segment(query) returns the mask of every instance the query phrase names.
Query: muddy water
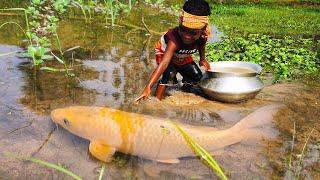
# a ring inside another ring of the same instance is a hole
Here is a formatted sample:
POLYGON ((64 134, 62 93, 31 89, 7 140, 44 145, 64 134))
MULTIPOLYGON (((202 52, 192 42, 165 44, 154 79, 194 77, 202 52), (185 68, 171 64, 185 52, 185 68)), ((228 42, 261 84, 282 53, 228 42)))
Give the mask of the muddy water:
MULTIPOLYGON (((9 56, 0 57, 0 161, 2 165, 0 169, 0 179, 10 177, 16 179, 30 177, 34 179, 69 179, 65 175, 51 169, 45 168, 33 163, 27 162, 11 157, 6 156, 1 152, 10 152, 25 156, 31 156, 54 163, 59 163, 85 179, 98 179, 101 163, 90 156, 88 152, 88 141, 78 137, 53 124, 50 119, 49 114, 52 109, 73 105, 104 106, 171 119, 189 124, 210 126, 222 129, 230 127, 254 110, 265 105, 279 103, 287 105, 277 115, 273 124, 260 129, 265 135, 265 139, 258 141, 249 140, 229 146, 214 153, 217 160, 224 168, 231 179, 254 179, 291 178, 299 164, 299 156, 312 128, 315 128, 305 149, 301 173, 302 178, 319 179, 319 145, 320 90, 317 79, 312 79, 303 84, 298 82, 294 83, 282 83, 274 85, 270 84, 270 77, 263 77, 266 87, 259 93, 255 99, 239 104, 226 104, 209 100, 193 94, 172 90, 171 95, 160 102, 154 99, 136 105, 132 102, 142 90, 148 78, 154 67, 154 61, 152 55, 145 53, 152 50, 151 44, 147 49, 142 41, 146 38, 143 34, 135 43, 128 40, 117 44, 108 36, 101 31, 96 31, 96 38, 92 41, 83 39, 79 41, 85 47, 70 52, 69 57, 74 56, 75 60, 70 62, 70 66, 75 74, 76 78, 66 78, 63 73, 48 73, 30 70, 27 59, 18 58, 16 52, 9 56), (293 129, 294 122, 296 126, 295 139, 291 158, 293 167, 289 168, 288 163, 290 158, 293 129), (103 41, 96 44, 97 40, 103 41)), ((122 154, 117 153, 113 162, 106 164, 105 179, 153 179, 210 179, 215 178, 214 174, 196 158, 183 158, 179 164, 161 164, 122 154)), ((0 53, 22 51, 18 46, 0 45, 0 53)), ((66 47, 72 47, 75 43, 67 38, 62 40, 66 47)), ((59 68, 58 63, 52 62, 47 64, 59 68)), ((67 31, 74 26, 62 30, 67 31)))

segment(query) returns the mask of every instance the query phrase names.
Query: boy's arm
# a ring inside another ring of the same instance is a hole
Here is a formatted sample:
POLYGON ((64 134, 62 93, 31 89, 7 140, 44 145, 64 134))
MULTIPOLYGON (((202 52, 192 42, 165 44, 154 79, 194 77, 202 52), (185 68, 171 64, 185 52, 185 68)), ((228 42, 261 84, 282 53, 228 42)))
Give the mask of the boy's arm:
POLYGON ((162 58, 162 60, 152 74, 150 79, 144 89, 140 96, 134 101, 137 102, 138 102, 147 98, 148 98, 151 92, 151 89, 153 85, 157 82, 159 78, 166 69, 168 66, 174 53, 174 52, 177 48, 177 46, 171 41, 170 40, 162 58))
POLYGON ((204 67, 206 70, 210 70, 210 65, 207 61, 205 57, 205 45, 203 46, 200 48, 199 47, 199 52, 200 58, 199 65, 204 67))

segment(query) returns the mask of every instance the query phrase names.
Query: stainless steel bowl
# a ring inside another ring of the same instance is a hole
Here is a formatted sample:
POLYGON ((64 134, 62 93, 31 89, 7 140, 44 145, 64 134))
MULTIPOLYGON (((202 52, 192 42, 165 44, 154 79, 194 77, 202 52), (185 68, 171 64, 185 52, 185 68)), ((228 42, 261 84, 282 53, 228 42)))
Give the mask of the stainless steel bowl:
POLYGON ((216 62, 210 62, 211 70, 207 71, 207 72, 210 77, 220 77, 233 76, 250 77, 258 75, 262 71, 262 67, 260 65, 249 62, 237 61, 220 61, 216 62))
POLYGON ((239 102, 253 98, 260 92, 263 87, 263 83, 258 76, 262 69, 259 65, 252 63, 248 62, 226 61, 216 62, 210 63, 212 70, 206 72, 202 80, 199 85, 203 92, 211 98, 217 100, 224 102, 231 102, 229 103, 239 102))

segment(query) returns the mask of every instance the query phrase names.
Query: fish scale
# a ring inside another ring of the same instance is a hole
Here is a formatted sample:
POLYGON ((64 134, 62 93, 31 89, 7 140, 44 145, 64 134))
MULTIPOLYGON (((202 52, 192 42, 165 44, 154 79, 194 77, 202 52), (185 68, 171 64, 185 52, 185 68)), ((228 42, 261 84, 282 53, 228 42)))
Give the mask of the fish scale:
MULTIPOLYGON (((51 112, 52 120, 71 132, 90 141, 90 151, 92 155, 103 161, 107 161, 116 151, 137 156, 144 158, 161 162, 172 163, 179 162, 178 158, 188 156, 195 156, 183 137, 173 124, 168 120, 140 114, 132 113, 104 107, 71 106, 71 107, 57 109, 51 112)), ((178 124, 182 129, 204 148, 210 152, 241 141, 248 138, 258 137, 260 131, 259 127, 265 124, 272 122, 273 116, 281 106, 279 105, 267 105, 257 110, 241 120, 232 127, 224 130, 217 130, 214 128, 199 126, 193 126, 186 124, 178 124)))
POLYGON ((147 122, 141 130, 135 135, 133 155, 144 156, 148 159, 155 159, 153 160, 162 159, 173 159, 181 155, 192 155, 192 152, 185 141, 181 135, 176 129, 169 121, 157 120, 153 119, 156 121, 147 122), (157 123, 154 122, 157 121, 157 123))

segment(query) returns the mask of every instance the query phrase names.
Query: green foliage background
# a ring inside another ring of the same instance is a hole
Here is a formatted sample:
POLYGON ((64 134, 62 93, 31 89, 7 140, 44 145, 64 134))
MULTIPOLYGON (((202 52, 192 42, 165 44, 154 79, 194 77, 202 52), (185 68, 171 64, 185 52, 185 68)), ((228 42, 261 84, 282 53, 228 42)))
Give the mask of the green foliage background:
POLYGON ((293 39, 289 37, 286 37, 282 39, 277 39, 266 35, 250 34, 247 38, 239 37, 235 38, 229 37, 225 38, 222 42, 207 44, 207 56, 210 61, 250 61, 261 65, 265 71, 274 73, 275 81, 283 79, 299 77, 303 75, 314 75, 319 73, 320 64, 319 59, 319 54, 315 49, 313 41, 310 39, 293 39))

